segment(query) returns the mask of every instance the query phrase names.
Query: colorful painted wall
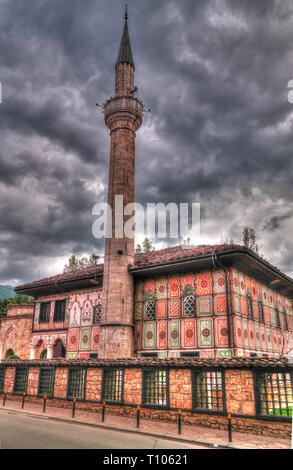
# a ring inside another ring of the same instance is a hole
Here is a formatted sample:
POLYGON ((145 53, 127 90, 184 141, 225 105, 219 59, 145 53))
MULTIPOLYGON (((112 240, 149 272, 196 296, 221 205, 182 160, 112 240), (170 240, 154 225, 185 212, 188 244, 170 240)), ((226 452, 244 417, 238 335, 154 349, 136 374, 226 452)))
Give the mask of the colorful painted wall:
POLYGON ((176 275, 148 279, 136 282, 135 299, 135 337, 137 354, 158 353, 158 357, 178 357, 184 355, 189 351, 198 352, 200 357, 229 357, 233 354, 240 356, 248 356, 252 353, 264 353, 270 356, 287 352, 292 341, 293 320, 292 315, 292 306, 289 300, 263 285, 232 268, 229 273, 229 289, 231 301, 231 315, 233 327, 231 333, 231 347, 229 347, 228 315, 225 272, 221 270, 176 275), (258 302, 260 294, 263 301, 265 321, 260 324, 258 314, 258 302), (248 320, 247 296, 251 291, 253 311, 253 320, 248 320), (276 301, 280 312, 281 328, 277 327, 276 323, 274 305, 276 301), (283 322, 283 310, 287 317, 288 331, 283 322), (263 334, 265 338, 262 342, 263 334))
POLYGON ((89 358, 91 354, 96 354, 98 350, 100 330, 100 319, 102 296, 102 289, 96 287, 91 289, 76 290, 66 293, 40 297, 37 299, 34 320, 34 324, 31 342, 31 358, 40 357, 40 351, 46 348, 49 352, 48 358, 53 357, 52 349, 57 340, 61 340, 66 351, 66 358, 77 358, 75 357, 89 358), (66 300, 66 308, 65 321, 61 323, 54 322, 54 316, 55 302, 58 300, 66 300), (51 302, 50 315, 50 321, 48 324, 44 323, 40 323, 40 317, 39 313, 42 302, 51 302))
POLYGON ((235 356, 248 356, 252 353, 262 352, 270 356, 288 353, 293 347, 293 338, 292 334, 293 326, 292 305, 289 299, 277 293, 277 292, 252 278, 234 269, 230 273, 232 293, 233 323, 234 336, 235 356), (253 312, 253 320, 249 319, 249 314, 247 300, 247 296, 251 297, 252 308, 253 312))

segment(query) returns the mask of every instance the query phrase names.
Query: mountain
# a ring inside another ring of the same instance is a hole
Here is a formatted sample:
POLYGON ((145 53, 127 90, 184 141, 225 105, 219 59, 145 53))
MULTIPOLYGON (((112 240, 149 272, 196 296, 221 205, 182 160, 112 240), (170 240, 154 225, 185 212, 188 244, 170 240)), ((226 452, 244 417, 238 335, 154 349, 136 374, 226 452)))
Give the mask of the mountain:
POLYGON ((8 285, 0 285, 0 300, 9 298, 13 298, 17 295, 16 294, 12 286, 8 285))

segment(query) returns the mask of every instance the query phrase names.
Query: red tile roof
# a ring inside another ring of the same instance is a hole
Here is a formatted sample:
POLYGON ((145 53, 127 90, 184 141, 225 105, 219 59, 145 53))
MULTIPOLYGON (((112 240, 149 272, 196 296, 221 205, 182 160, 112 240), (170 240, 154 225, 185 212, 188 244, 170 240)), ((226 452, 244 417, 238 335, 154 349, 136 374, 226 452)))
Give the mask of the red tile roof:
MULTIPOLYGON (((195 246, 181 245, 163 249, 147 253, 136 254, 134 264, 130 269, 133 270, 145 267, 164 264, 164 263, 175 262, 179 260, 185 261, 189 258, 198 258, 207 255, 226 252, 241 252, 252 255, 269 268, 279 273, 289 281, 293 283, 293 279, 283 274, 266 260, 258 256, 253 252, 243 246, 234 244, 223 244, 221 245, 201 245, 195 246)), ((101 277, 103 273, 103 264, 99 264, 99 265, 87 267, 83 269, 57 275, 21 285, 16 287, 15 290, 18 291, 31 288, 57 284, 77 280, 89 279, 90 278, 101 277)))

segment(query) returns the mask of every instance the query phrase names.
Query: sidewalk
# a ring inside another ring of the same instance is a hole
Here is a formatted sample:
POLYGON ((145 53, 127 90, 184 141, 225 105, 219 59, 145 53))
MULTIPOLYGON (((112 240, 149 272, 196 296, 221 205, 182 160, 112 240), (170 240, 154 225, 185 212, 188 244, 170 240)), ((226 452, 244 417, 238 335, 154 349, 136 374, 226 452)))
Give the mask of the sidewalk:
POLYGON ((233 442, 229 444, 227 431, 202 427, 191 425, 182 424, 182 433, 178 436, 178 428, 176 423, 165 422, 152 420, 140 419, 140 429, 136 429, 136 418, 106 414, 104 423, 102 423, 101 414, 88 411, 80 410, 76 406, 75 418, 72 418, 72 409, 67 409, 47 406, 46 413, 43 413, 42 405, 38 405, 27 402, 23 410, 21 408, 21 402, 7 399, 5 407, 3 407, 2 399, 0 405, 0 410, 11 410, 22 413, 39 416, 43 418, 74 422, 126 432, 132 432, 159 437, 180 440, 187 442, 237 449, 290 449, 291 445, 290 440, 280 439, 233 432, 233 442))

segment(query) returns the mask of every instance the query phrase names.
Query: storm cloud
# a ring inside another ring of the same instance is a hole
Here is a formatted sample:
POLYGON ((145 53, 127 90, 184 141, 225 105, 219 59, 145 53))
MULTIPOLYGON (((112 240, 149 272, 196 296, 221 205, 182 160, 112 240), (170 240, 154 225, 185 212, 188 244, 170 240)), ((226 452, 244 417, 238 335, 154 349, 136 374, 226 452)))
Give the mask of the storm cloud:
MULTIPOLYGON (((293 105, 288 102, 288 83, 293 77, 293 5, 290 0, 181 0, 129 0, 129 28, 136 70, 137 95, 152 112, 145 113, 143 125, 136 135, 136 200, 142 204, 149 202, 200 202, 202 210, 201 243, 218 243, 231 238, 241 244, 243 226, 254 226, 261 253, 286 273, 293 276, 293 213, 292 208, 293 158, 293 105)), ((0 283, 13 285, 60 272, 69 255, 103 254, 103 242, 92 236, 92 209, 95 203, 106 200, 109 150, 109 131, 105 126, 101 108, 96 107, 114 94, 114 66, 122 32, 124 2, 112 0, 0 0, 0 73, 3 101, 0 105, 0 283)), ((167 246, 159 240, 157 247, 167 246)))

